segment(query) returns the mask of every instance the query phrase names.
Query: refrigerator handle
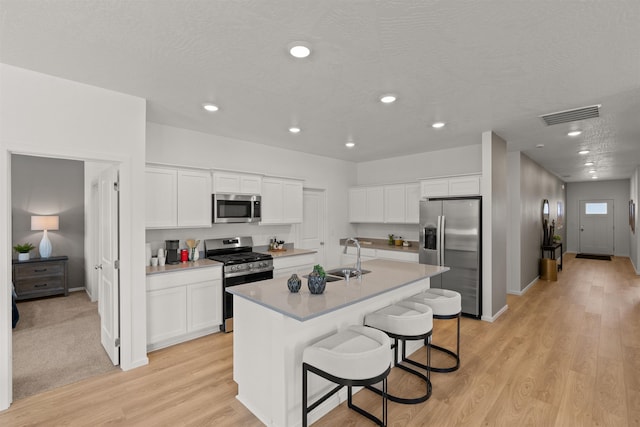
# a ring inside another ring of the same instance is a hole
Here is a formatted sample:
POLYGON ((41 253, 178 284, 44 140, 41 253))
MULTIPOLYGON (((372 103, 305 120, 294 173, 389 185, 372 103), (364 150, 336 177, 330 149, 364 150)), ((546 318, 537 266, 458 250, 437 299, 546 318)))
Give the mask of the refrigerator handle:
POLYGON ((438 216, 437 219, 436 240, 436 265, 442 265, 441 262, 441 216, 438 216))
POLYGON ((440 254, 440 264, 438 265, 444 266, 445 264, 445 221, 446 217, 443 215, 442 217, 441 215, 440 228, 440 249, 441 247, 440 254))

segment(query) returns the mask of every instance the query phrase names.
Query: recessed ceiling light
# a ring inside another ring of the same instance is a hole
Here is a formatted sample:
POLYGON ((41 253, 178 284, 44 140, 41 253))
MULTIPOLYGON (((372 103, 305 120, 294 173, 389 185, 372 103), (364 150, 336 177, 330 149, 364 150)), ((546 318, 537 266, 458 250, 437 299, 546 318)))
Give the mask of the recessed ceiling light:
POLYGON ((296 134, 300 132, 302 130, 298 127, 290 127, 289 130, 290 133, 292 133, 296 134))
POLYGON ((537 143, 536 148, 543 148, 544 146, 544 144, 538 144, 537 143))
POLYGON ((445 126, 445 123, 443 122, 436 122, 432 124, 432 127, 438 129, 439 129, 445 126))
POLYGON ((589 162, 591 161, 587 162, 583 165, 588 166, 593 166, 594 164, 594 162, 589 162))
POLYGON ((397 98, 396 97, 395 95, 391 94, 387 94, 380 97, 380 101, 383 103, 388 104, 395 102, 397 98))
POLYGON ((310 55, 311 51, 310 47, 304 43, 300 42, 295 42, 289 46, 289 53, 294 57, 299 59, 308 57, 310 55))
POLYGON ((587 150, 582 150, 577 153, 583 155, 590 153, 589 152, 591 151, 587 150))
POLYGON ((347 148, 351 148, 355 147, 355 143, 353 141, 349 141, 345 143, 345 145, 347 148))
POLYGON ((580 135, 582 132, 583 131, 576 130, 574 131, 569 131, 567 135, 571 137, 575 137, 580 135))
POLYGON ((592 175, 592 179, 595 179, 593 180, 598 179, 598 177, 594 175, 593 177, 592 175))
POLYGON ((219 107, 211 103, 206 103, 202 105, 204 109, 209 112, 215 112, 219 110, 219 107))
POLYGON ((594 170, 589 170, 588 173, 590 174, 594 174, 597 172, 594 170))

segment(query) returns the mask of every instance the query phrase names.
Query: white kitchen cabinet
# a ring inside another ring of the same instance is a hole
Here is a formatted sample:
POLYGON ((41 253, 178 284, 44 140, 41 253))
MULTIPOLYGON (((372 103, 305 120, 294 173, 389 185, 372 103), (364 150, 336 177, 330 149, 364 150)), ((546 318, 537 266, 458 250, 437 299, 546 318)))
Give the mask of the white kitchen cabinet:
POLYGON ((211 175, 208 171, 182 170, 178 170, 177 211, 177 227, 211 227, 212 219, 211 180, 211 175))
POLYGON ((349 216, 350 222, 359 223, 380 223, 384 222, 384 186, 374 186, 372 187, 357 187, 349 189, 349 216))
POLYGON ((420 183, 411 183, 405 185, 405 223, 410 224, 419 224, 419 213, 420 191, 420 183))
POLYGON ((268 177, 264 177, 262 180, 261 224, 290 224, 302 222, 303 194, 303 185, 301 181, 268 177))
POLYGON ((397 184, 395 185, 388 185, 384 186, 384 223, 405 223, 405 217, 406 204, 405 184, 397 184))
POLYGON ((376 249, 376 257, 380 259, 385 259, 402 261, 411 262, 418 262, 418 253, 409 252, 393 250, 388 250, 376 249))
POLYGON ((155 350, 219 331, 222 320, 222 270, 221 266, 210 267, 148 275, 146 280, 147 292, 147 351, 155 350))
POLYGON ((480 195, 480 175, 467 175, 461 176, 424 180, 421 180, 421 197, 437 197, 460 196, 465 196, 480 195))
MULTIPOLYGON (((361 261, 364 261, 374 259, 385 259, 412 262, 418 262, 418 254, 416 253, 404 251, 367 248, 361 247, 361 261)), ((341 265, 355 265, 357 258, 357 248, 353 246, 349 246, 347 250, 347 254, 342 254, 343 248, 341 251, 341 265)))
POLYGON ((177 170, 171 169, 147 167, 145 170, 145 204, 146 208, 145 213, 145 224, 147 228, 165 228, 177 226, 177 170))
MULTIPOLYGON (((346 266, 355 266, 357 259, 357 248, 354 246, 349 246, 347 249, 347 254, 343 253, 345 247, 341 247, 340 251, 341 259, 341 265, 346 266)), ((360 254, 361 262, 377 258, 376 249, 366 248, 361 248, 361 252, 360 254)))
POLYGON ((274 271, 274 278, 283 277, 288 277, 294 273, 298 273, 300 278, 302 278, 301 274, 307 274, 311 272, 316 262, 316 253, 312 253, 306 254, 299 255, 274 257, 273 261, 274 271))
POLYGON ((225 172, 215 171, 213 174, 213 193, 249 194, 260 195, 262 188, 262 178, 260 175, 244 174, 229 172, 225 172))
POLYGON ((198 228, 211 227, 211 175, 209 171, 170 168, 148 167, 145 170, 146 191, 145 196, 146 209, 145 213, 146 219, 145 224, 147 228, 198 228))

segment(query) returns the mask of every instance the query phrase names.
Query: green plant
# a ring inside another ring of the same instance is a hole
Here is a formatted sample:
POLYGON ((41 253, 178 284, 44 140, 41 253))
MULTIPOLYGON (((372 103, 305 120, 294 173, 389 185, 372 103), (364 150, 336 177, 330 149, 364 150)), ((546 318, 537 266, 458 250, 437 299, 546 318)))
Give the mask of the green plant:
POLYGON ((314 272, 318 273, 318 275, 322 277, 326 277, 326 274, 324 269, 321 265, 317 264, 319 265, 314 265, 313 270, 314 272))
POLYGON ((389 234, 388 237, 388 242, 390 245, 394 245, 394 236, 393 234, 389 234))
POLYGON ((22 244, 16 244, 13 248, 16 252, 21 253, 28 253, 36 247, 31 244, 32 243, 26 243, 22 244))
POLYGON ((556 234, 557 235, 553 235, 553 241, 558 242, 559 242, 563 239, 562 238, 561 236, 556 234))

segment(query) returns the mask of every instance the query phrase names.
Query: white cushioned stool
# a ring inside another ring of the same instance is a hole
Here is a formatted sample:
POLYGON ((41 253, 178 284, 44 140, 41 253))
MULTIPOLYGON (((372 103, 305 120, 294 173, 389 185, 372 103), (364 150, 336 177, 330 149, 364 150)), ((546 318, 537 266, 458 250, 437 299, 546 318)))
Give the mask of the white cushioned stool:
POLYGON ((446 348, 431 343, 431 347, 447 354, 455 359, 455 364, 449 367, 441 368, 429 366, 429 371, 440 372, 451 372, 457 370, 460 365, 460 328, 461 306, 461 294, 452 290, 433 288, 435 289, 429 289, 419 294, 412 296, 409 300, 428 305, 433 309, 433 319, 453 319, 457 318, 457 343, 455 352, 446 348))
POLYGON ((387 378, 391 368, 390 338, 382 332, 371 328, 359 325, 353 325, 342 331, 329 336, 306 348, 303 353, 302 426, 307 427, 307 415, 343 387, 348 386, 348 407, 382 426, 387 426, 387 398, 386 394, 387 378), (368 386, 382 382, 382 417, 378 418, 353 404, 352 399, 352 386, 368 386), (308 370, 338 385, 310 406, 307 401, 307 374, 308 370))
MULTIPOLYGON (((430 397, 432 390, 429 373, 426 369, 430 363, 430 355, 429 338, 432 332, 432 310, 429 306, 413 301, 405 300, 383 308, 365 316, 365 325, 384 331, 393 339, 394 359, 394 366, 404 370, 422 379, 425 384, 425 393, 419 397, 413 398, 400 397, 387 393, 388 399, 398 403, 413 404, 424 402, 430 397), (406 342, 410 340, 424 340, 427 344, 427 361, 426 365, 406 358, 406 342), (405 362, 426 370, 426 375, 401 363, 405 362), (400 363, 398 361, 398 345, 400 340, 402 344, 402 351, 400 363)), ((380 390, 368 387, 374 391, 380 394, 380 390)))

